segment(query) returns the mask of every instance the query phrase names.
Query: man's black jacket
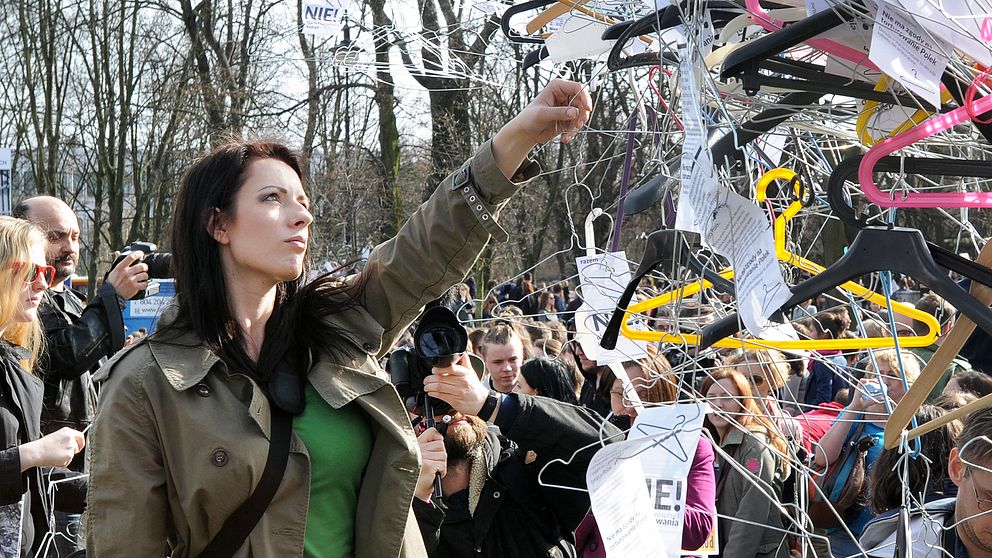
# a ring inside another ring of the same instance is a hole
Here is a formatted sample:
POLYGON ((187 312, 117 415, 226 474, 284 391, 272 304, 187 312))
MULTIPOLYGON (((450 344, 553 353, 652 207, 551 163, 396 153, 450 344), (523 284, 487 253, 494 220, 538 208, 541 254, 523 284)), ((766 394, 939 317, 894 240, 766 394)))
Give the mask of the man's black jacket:
MULTIPOLYGON (((564 557, 574 553, 571 544, 574 531, 590 507, 585 478, 587 467, 599 444, 601 419, 587 409, 543 397, 511 394, 511 413, 502 405, 496 422, 505 436, 498 435, 491 429, 482 452, 489 472, 473 516, 416 499, 413 507, 430 556, 434 558, 487 557, 564 557), (535 462, 525 465, 525 454, 530 450, 538 454, 535 462), (538 477, 544 465, 557 459, 564 461, 552 464, 538 477), (548 485, 571 487, 581 490, 558 489, 548 485)), ((622 440, 622 435, 611 423, 602 428, 606 442, 622 440)))
POLYGON ((50 433, 64 426, 83 429, 92 421, 96 410, 96 392, 89 374, 98 368, 101 360, 115 353, 123 344, 123 323, 117 297, 110 284, 104 284, 95 300, 85 306, 82 294, 70 289, 59 292, 51 290, 46 292, 39 308, 39 314, 45 334, 46 350, 39 363, 38 372, 45 382, 45 395, 42 416, 42 433, 50 433))

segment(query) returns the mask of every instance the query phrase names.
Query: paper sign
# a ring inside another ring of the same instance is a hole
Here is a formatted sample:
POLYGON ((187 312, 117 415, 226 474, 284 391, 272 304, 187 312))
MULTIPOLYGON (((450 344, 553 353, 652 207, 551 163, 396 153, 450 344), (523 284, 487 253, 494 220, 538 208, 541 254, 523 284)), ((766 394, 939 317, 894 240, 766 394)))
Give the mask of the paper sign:
POLYGON ((703 243, 731 261, 735 271, 734 281, 739 315, 750 333, 757 336, 769 325, 767 318, 792 296, 779 268, 773 239, 771 223, 762 210, 738 194, 718 184, 711 154, 705 142, 705 128, 699 103, 697 81, 694 74, 696 67, 691 48, 681 52, 680 78, 685 136, 682 158, 682 180, 677 211, 676 228, 700 233, 703 243))
POLYGON ((968 55, 986 66, 992 65, 992 51, 989 47, 989 41, 992 37, 992 26, 988 17, 992 14, 992 2, 988 0, 895 0, 899 5, 921 26, 937 37, 968 55))
POLYGON ((574 16, 567 19, 560 29, 549 38, 545 42, 550 59, 555 62, 563 62, 576 59, 594 57, 609 51, 616 41, 605 41, 601 39, 603 32, 608 28, 606 24, 579 16, 574 16))
POLYGON ((636 456, 640 462, 658 530, 665 540, 681 540, 686 504, 686 482, 696 450, 707 409, 706 404, 679 404, 648 408, 639 413, 630 430, 628 440, 652 440, 651 444, 639 452, 636 456))
POLYGON ((643 341, 636 341, 620 336, 615 349, 608 351, 598 345, 621 296, 630 280, 629 265, 623 251, 581 257, 576 260, 581 283, 581 296, 584 303, 575 313, 576 338, 587 357, 601 365, 611 362, 620 362, 645 358, 647 354, 643 341))
POLYGON ((0 171, 12 170, 12 149, 8 148, 0 148, 0 171))
POLYGON ((678 202, 675 228, 685 231, 703 233, 702 224, 706 209, 714 205, 719 190, 711 153, 706 143, 707 131, 699 102, 696 72, 699 71, 694 49, 686 47, 680 50, 681 59, 679 75, 679 83, 682 94, 682 122, 684 126, 684 135, 680 174, 681 186, 678 202))
POLYGON ((931 38, 930 34, 909 17, 884 3, 879 6, 876 16, 869 57, 881 70, 898 81, 910 91, 924 99, 933 107, 940 107, 940 78, 949 60, 943 53, 951 52, 952 48, 938 38, 931 38))
POLYGON ((341 20, 345 13, 347 0, 324 0, 314 1, 303 2, 302 33, 324 38, 334 38, 342 30, 341 20))
POLYGON ((608 445, 598 451, 591 460, 586 475, 592 511, 596 519, 608 557, 627 558, 664 558, 672 556, 673 545, 666 544, 655 524, 652 507, 640 462, 637 458, 630 458, 651 444, 650 440, 625 441, 608 445))

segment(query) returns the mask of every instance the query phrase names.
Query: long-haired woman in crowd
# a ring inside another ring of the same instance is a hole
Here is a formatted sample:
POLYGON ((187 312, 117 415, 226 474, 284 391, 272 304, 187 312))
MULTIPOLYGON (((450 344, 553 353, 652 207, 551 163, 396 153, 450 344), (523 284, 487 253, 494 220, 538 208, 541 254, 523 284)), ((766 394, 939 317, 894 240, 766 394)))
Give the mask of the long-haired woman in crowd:
MULTIPOLYGON (((386 558, 427 555, 411 505, 414 494, 430 493, 436 471, 423 469, 407 414, 393 387, 382 378, 376 361, 428 303, 463 278, 492 235, 506 235, 495 221, 499 210, 523 182, 540 171, 525 158, 532 148, 563 133, 567 142, 581 129, 592 106, 580 84, 555 80, 475 154, 471 161, 446 179, 392 239, 374 249, 363 272, 340 282, 327 276, 305 284, 306 259, 312 220, 300 162, 295 153, 280 144, 237 141, 223 144, 192 165, 181 182, 172 227, 173 268, 176 276, 177 306, 161 320, 160 329, 103 369, 106 381, 91 440, 87 549, 93 556, 213 556, 218 533, 241 538, 233 556, 386 558), (275 443, 289 416, 292 428, 288 462, 261 517, 254 523, 237 519, 223 526, 262 481, 275 443)), ((432 429, 425 432, 425 454, 443 448, 442 436, 432 429)))
MULTIPOLYGON (((715 501, 714 454, 711 442, 704 436, 700 436, 695 450, 686 481, 685 510, 680 550, 693 551, 701 548, 712 532, 716 509, 715 501)), ((641 402, 649 405, 672 403, 678 400, 678 391, 672 377, 667 374, 671 369, 670 364, 654 345, 647 345, 649 356, 638 361, 625 362, 624 367, 631 384, 641 402)), ((598 558, 606 556, 605 550, 595 517, 590 513, 576 529, 576 548, 580 558, 598 558)), ((621 380, 616 378, 611 390, 611 404, 614 415, 628 417, 627 429, 638 413, 625 391, 621 380)))
POLYGON ((34 556, 40 549, 43 538, 50 528, 48 519, 51 512, 45 492, 45 483, 40 467, 65 467, 84 445, 83 435, 74 429, 64 428, 46 436, 41 436, 40 421, 44 389, 42 380, 29 372, 38 358, 42 344, 42 331, 36 314, 42 295, 54 278, 55 269, 47 265, 45 255, 46 241, 45 234, 27 221, 0 216, 0 417, 3 421, 0 437, 0 556, 34 556))
POLYGON ((598 365, 595 360, 589 359, 578 340, 569 344, 574 360, 583 378, 583 382, 580 394, 580 404, 596 412, 602 417, 606 417, 611 412, 610 393, 615 377, 612 371, 605 365, 598 365))
POLYGON ((517 386, 514 391, 530 395, 537 395, 547 397, 568 403, 578 405, 578 400, 576 396, 575 379, 572 371, 559 360, 545 357, 538 357, 525 362, 521 367, 517 386))
POLYGON ((720 474, 717 480, 717 510, 719 514, 719 544, 724 555, 739 558, 769 558, 789 555, 789 550, 784 537, 782 516, 775 502, 781 501, 783 484, 789 473, 787 444, 779 429, 767 415, 761 404, 753 395, 750 382, 735 367, 724 367, 714 371, 705 380, 701 390, 712 409, 706 420, 722 451, 733 463, 722 457, 718 457, 720 474))

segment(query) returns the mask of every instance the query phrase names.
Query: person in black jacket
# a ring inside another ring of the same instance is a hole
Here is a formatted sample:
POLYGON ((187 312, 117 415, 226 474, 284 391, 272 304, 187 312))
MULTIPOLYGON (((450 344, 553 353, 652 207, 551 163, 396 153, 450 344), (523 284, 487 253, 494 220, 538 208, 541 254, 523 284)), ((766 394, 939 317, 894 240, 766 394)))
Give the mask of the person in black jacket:
MULTIPOLYGON (((74 273, 79 257, 79 223, 72 209, 59 199, 47 195, 26 199, 14 208, 14 216, 31 221, 47 235, 46 261, 55 269, 55 277, 43 297, 39 313, 46 340, 44 354, 38 365, 38 373, 44 380, 44 403, 41 416, 41 432, 48 434, 65 427, 84 431, 92 422, 97 408, 97 392, 90 376, 106 358, 123 348, 125 336, 122 312, 128 299, 147 287, 148 278, 147 265, 141 262, 144 255, 139 251, 133 251, 109 272, 95 299, 87 304, 82 293, 66 287, 65 282, 74 273)), ((59 555, 65 556, 79 547, 71 540, 80 530, 77 525, 81 517, 58 512, 56 516, 58 532, 64 534, 56 539, 59 555)), ((82 451, 68 467, 75 471, 83 471, 84 459, 82 451)))
MULTIPOLYGON (((65 282, 74 272, 79 259, 80 228, 76 216, 70 207, 56 197, 38 196, 23 201, 14 208, 14 216, 29 220, 40 228, 48 237, 46 260, 56 271, 54 280, 45 295, 39 310, 46 341, 45 352, 39 363, 39 375, 45 379, 45 403, 42 415, 42 431, 48 433, 65 426, 83 430, 91 423, 96 409, 96 392, 90 377, 104 359, 122 349, 125 338, 122 314, 125 302, 147 286, 147 265, 140 262, 144 255, 137 251, 131 253, 108 273, 96 299, 87 304, 82 293, 66 287, 65 282)), ((81 459, 77 459, 72 468, 81 470, 81 459)))
POLYGON ((40 421, 43 392, 43 382, 23 368, 34 364, 43 341, 41 330, 37 317, 40 301, 55 273, 45 260, 45 238, 42 232, 29 223, 8 217, 0 217, 0 381, 0 503, 0 556, 33 556, 39 550, 43 536, 49 531, 49 510, 41 467, 65 467, 84 445, 83 434, 70 428, 63 428, 47 436, 41 437, 40 421))
MULTIPOLYGON (((590 507, 588 495, 584 490, 586 469, 600 441, 600 418, 588 409, 543 397, 487 390, 464 360, 448 368, 436 368, 423 384, 428 394, 450 404, 454 415, 443 438, 433 427, 419 435, 423 464, 413 506, 429 555, 435 558, 462 557, 574 557, 573 532, 590 507), (431 498, 435 473, 442 473, 442 501, 431 498)), ((606 442, 622 439, 619 430, 607 423, 601 432, 606 442)))

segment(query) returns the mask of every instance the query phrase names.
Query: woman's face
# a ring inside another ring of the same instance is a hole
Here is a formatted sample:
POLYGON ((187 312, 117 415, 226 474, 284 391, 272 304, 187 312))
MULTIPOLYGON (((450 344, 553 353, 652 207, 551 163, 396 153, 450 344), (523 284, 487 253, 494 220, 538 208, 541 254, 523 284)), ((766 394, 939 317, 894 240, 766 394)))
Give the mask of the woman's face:
POLYGON ((580 343, 576 342, 573 345, 575 357, 584 372, 590 373, 597 368, 597 364, 588 358, 583 351, 580 343))
POLYGON ((299 178, 290 166, 278 159, 259 159, 250 163, 246 171, 245 182, 236 194, 230 215, 221 216, 213 234, 221 247, 221 256, 227 275, 259 284, 264 288, 270 288, 281 282, 295 280, 302 273, 309 237, 309 225, 314 219, 308 210, 309 200, 299 178))
POLYGON ((906 393, 906 390, 903 385, 901 374, 897 371, 893 371, 887 363, 879 362, 878 365, 880 375, 880 379, 885 385, 887 395, 894 403, 898 404, 906 393))
POLYGON ((712 384, 705 395, 707 401, 713 412, 708 415, 709 420, 717 429, 722 430, 728 428, 731 424, 726 417, 734 417, 741 413, 743 409, 738 400, 741 394, 730 378, 723 378, 712 384))
MULTIPOLYGON (((611 397, 611 408, 614 415, 623 415, 630 416, 632 420, 637 417, 637 410, 633 406, 629 396, 625 396, 622 380, 616 377, 610 393, 611 397)), ((645 387, 646 377, 643 370, 639 365, 627 363, 624 367, 632 386, 636 390, 639 397, 643 401, 647 394, 645 387)))
POLYGON ((737 370, 750 380, 754 394, 763 398, 767 398, 771 396, 771 385, 767 380, 766 375, 761 364, 756 362, 738 364, 737 370))
POLYGON ((37 315, 37 309, 41 301, 43 293, 49 286, 44 274, 37 271, 39 267, 47 267, 46 255, 44 245, 37 244, 32 246, 29 252, 30 260, 27 264, 31 269, 31 280, 22 284, 17 309, 14 316, 14 322, 25 323, 33 321, 37 315))
POLYGON ((519 374, 517 378, 518 381, 513 390, 513 392, 520 393, 527 395, 540 395, 537 390, 528 384, 523 374, 519 374))

